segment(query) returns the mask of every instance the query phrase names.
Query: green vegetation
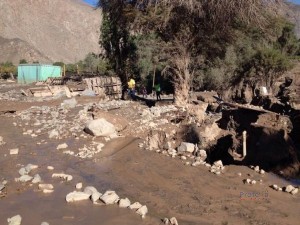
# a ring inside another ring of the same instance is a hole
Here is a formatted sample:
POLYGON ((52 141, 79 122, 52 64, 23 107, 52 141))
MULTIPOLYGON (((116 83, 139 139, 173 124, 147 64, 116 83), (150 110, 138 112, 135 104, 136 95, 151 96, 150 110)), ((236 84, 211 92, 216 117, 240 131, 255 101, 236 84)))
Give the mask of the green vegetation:
POLYGON ((17 67, 11 62, 7 62, 3 63, 0 63, 0 77, 4 78, 5 79, 10 78, 8 77, 12 77, 12 76, 17 74, 17 67))
POLYGON ((279 16, 278 12, 284 3, 280 1, 242 0, 237 4, 232 0, 214 0, 210 1, 194 0, 189 1, 177 0, 146 1, 142 0, 134 1, 112 0, 99 3, 103 10, 104 19, 101 29, 100 45, 104 48, 107 61, 125 85, 128 77, 133 75, 138 79, 144 80, 155 72, 164 74, 171 79, 174 85, 176 102, 185 103, 188 98, 188 92, 191 88, 196 89, 217 89, 225 90, 242 82, 260 81, 269 87, 273 81, 291 66, 290 60, 299 53, 299 43, 294 33, 294 26, 279 16))
POLYGON ((110 75, 112 72, 106 59, 104 59, 97 55, 93 53, 88 53, 84 59, 77 62, 78 63, 70 64, 66 64, 63 62, 56 62, 52 64, 63 68, 65 65, 66 69, 66 72, 75 73, 87 72, 94 73, 99 73, 105 75, 110 75))
POLYGON ((21 59, 19 62, 19 64, 28 64, 27 60, 25 59, 21 59))

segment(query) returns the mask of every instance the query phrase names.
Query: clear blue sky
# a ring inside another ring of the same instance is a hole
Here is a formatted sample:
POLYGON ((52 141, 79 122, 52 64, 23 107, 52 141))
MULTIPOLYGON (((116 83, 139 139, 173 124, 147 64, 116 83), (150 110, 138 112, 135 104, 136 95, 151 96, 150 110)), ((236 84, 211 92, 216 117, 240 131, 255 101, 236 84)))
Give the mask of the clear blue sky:
POLYGON ((290 0, 288 1, 292 2, 296 4, 300 4, 300 0, 290 0))
MULTIPOLYGON (((95 6, 97 4, 98 0, 84 0, 85 2, 91 5, 95 6)), ((292 2, 296 4, 300 4, 300 0, 290 0, 288 1, 292 2)))
MULTIPOLYGON (((98 0, 85 0, 83 1, 93 6, 95 6, 98 2, 98 0)), ((300 1, 300 0, 299 0, 299 1, 300 1)))

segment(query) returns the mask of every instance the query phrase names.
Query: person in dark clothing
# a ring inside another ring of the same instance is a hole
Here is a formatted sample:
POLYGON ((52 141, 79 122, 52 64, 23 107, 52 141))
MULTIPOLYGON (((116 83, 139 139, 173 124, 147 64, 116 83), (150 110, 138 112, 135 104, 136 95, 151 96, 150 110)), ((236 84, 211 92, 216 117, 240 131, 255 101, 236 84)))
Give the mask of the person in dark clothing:
POLYGON ((161 100, 161 88, 159 83, 157 83, 154 87, 154 89, 156 93, 157 101, 161 100))

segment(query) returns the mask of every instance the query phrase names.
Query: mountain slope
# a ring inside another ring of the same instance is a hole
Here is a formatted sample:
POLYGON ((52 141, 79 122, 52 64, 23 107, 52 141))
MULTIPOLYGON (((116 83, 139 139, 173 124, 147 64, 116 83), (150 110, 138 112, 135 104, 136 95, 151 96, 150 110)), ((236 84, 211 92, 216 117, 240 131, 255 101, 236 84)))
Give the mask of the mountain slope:
POLYGON ((101 11, 93 8, 79 0, 0 0, 0 35, 2 38, 0 49, 10 49, 15 54, 6 60, 2 59, 4 54, 0 57, 0 61, 6 61, 11 58, 16 63, 20 58, 24 58, 29 61, 36 60, 43 62, 63 61, 67 63, 73 63, 84 58, 87 53, 92 52, 98 53, 100 49, 98 44, 99 34, 99 30, 101 22, 101 11), (3 41, 5 38, 18 44, 7 45, 7 41, 3 41), (33 58, 27 57, 26 51, 32 51, 33 58), (6 42, 6 46, 2 45, 6 42))

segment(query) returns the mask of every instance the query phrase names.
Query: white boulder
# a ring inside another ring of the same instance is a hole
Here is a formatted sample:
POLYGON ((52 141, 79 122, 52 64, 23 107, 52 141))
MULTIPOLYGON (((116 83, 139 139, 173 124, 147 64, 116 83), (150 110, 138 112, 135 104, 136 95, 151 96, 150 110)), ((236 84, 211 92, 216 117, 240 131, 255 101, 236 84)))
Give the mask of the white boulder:
POLYGON ((191 143, 183 142, 181 144, 177 149, 179 153, 190 152, 188 153, 193 153, 195 149, 195 145, 191 143))
POLYGON ((120 199, 119 202, 119 207, 122 208, 126 208, 130 206, 131 204, 130 200, 127 198, 123 199, 120 199))
POLYGON ((74 192, 72 192, 68 194, 67 193, 66 200, 68 202, 73 202, 77 201, 88 200, 90 196, 89 194, 82 192, 72 191, 74 192))
POLYGON ((17 216, 14 216, 10 218, 7 219, 8 225, 21 225, 22 217, 19 215, 15 215, 17 216))
POLYGON ((85 187, 85 188, 83 192, 90 195, 91 196, 93 194, 98 192, 96 188, 92 186, 89 186, 85 187))
POLYGON ((142 205, 138 202, 136 202, 132 204, 127 208, 134 210, 136 210, 142 207, 142 205))
POLYGON ((114 125, 105 120, 106 119, 100 118, 102 119, 92 120, 88 122, 87 123, 84 130, 88 133, 94 136, 108 137, 115 136, 116 136, 116 130, 114 125))
POLYGON ((104 202, 104 203, 108 205, 109 204, 113 204, 118 202, 119 198, 119 196, 114 192, 116 191, 106 191, 100 198, 100 200, 104 202))
POLYGON ((148 209, 146 205, 145 205, 141 207, 135 212, 138 214, 142 216, 143 219, 148 212, 148 209))

